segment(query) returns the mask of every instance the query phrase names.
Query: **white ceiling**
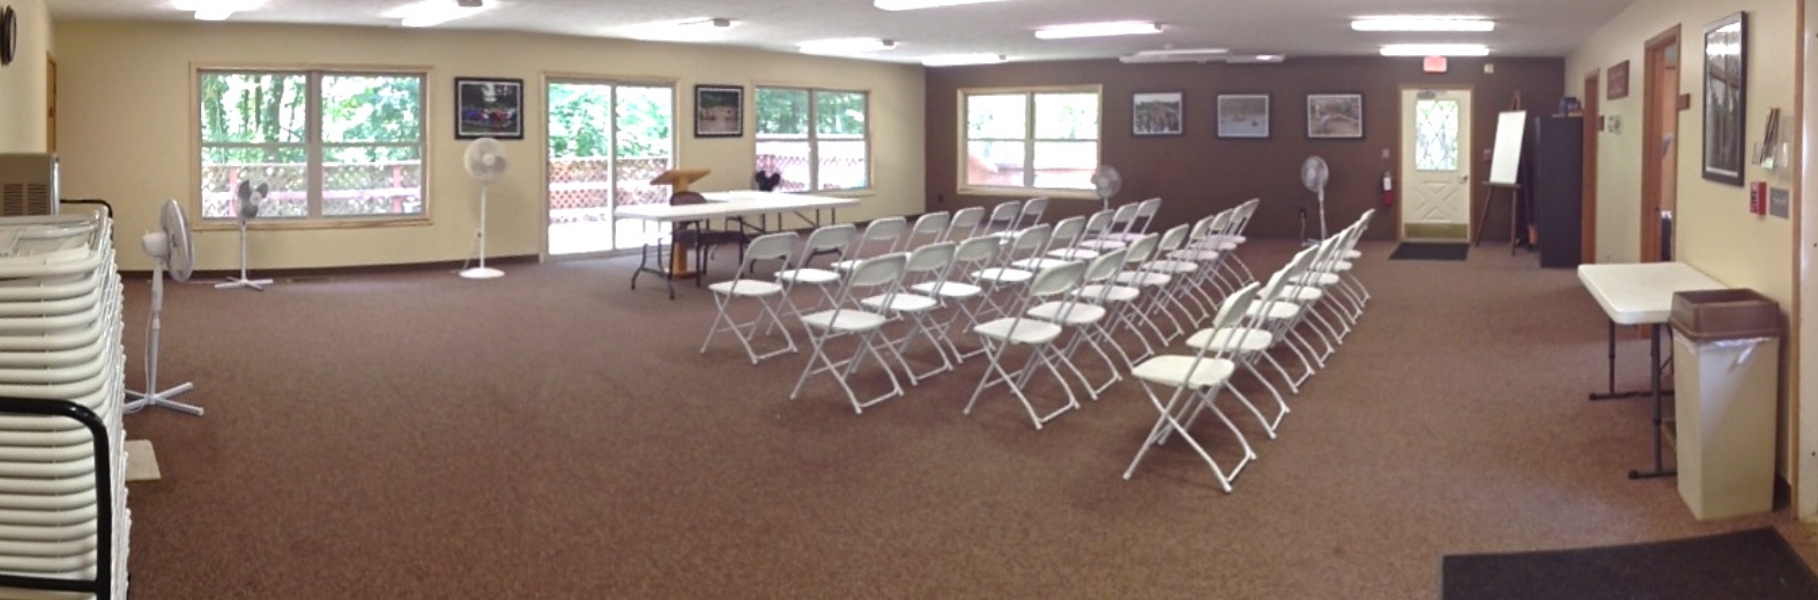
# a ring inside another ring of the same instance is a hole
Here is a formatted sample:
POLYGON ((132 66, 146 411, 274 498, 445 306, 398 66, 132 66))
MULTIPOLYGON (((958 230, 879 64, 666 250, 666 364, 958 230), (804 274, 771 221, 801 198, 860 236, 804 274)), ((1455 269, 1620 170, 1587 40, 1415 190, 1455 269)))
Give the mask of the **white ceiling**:
MULTIPOLYGON (((880 11, 865 0, 485 0, 496 7, 477 16, 440 25, 440 29, 524 31, 599 37, 626 37, 639 24, 699 17, 730 18, 740 23, 720 44, 788 51, 803 40, 844 37, 875 37, 897 40, 897 49, 876 54, 875 59, 915 63, 925 56, 950 53, 996 53, 1020 61, 1108 58, 1141 50, 1160 48, 1226 47, 1236 52, 1315 56, 1376 54, 1380 44, 1396 42, 1465 42, 1489 44, 1493 56, 1564 56, 1634 0, 1022 0, 901 12, 880 11), (1499 22, 1495 32, 1468 34, 1353 33, 1347 23, 1352 17, 1395 14, 1483 15, 1499 22), (1046 25, 1117 20, 1151 20, 1162 23, 1166 31, 1158 35, 1045 41, 1032 37, 1031 30, 1046 25)), ((398 27, 397 21, 381 15, 417 0, 265 0, 260 8, 235 14, 230 21, 398 27)), ((48 0, 54 20, 190 20, 190 14, 174 8, 179 0, 48 0)))

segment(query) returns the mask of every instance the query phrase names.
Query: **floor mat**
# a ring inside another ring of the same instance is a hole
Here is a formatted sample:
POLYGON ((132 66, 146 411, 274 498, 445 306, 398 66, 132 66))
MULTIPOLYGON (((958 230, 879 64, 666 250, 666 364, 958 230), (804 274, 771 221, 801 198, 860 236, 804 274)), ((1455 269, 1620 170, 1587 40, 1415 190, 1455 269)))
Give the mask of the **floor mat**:
POLYGON ((1388 258, 1399 260, 1438 260, 1461 261, 1466 260, 1469 248, 1468 244, 1422 243, 1405 243, 1398 246, 1388 258))
POLYGON ((1558 600, 1626 598, 1647 598, 1652 600, 1738 598, 1758 600, 1818 598, 1818 578, 1774 528, 1761 528, 1704 537, 1618 546, 1520 553, 1445 556, 1441 568, 1441 599, 1446 600, 1544 599, 1558 600))

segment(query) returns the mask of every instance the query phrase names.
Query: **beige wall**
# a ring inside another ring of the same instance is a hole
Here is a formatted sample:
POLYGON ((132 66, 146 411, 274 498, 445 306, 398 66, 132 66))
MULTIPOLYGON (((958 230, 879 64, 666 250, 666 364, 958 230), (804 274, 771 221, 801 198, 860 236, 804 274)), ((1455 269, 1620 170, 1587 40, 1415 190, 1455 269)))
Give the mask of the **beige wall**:
MULTIPOLYGON (((1644 143, 1645 41, 1677 24, 1681 29, 1680 91, 1691 96, 1691 108, 1680 113, 1678 142, 1678 187, 1676 223, 1676 257, 1732 287, 1751 288, 1777 301, 1785 314, 1795 307, 1793 265, 1795 227, 1792 220, 1749 214, 1747 188, 1703 180, 1700 163, 1703 134, 1703 28, 1710 22, 1739 11, 1747 12, 1747 51, 1746 144, 1761 144, 1768 111, 1780 108, 1784 131, 1800 122, 1795 97, 1799 24, 1797 0, 1647 0, 1638 2, 1603 27, 1567 58, 1567 93, 1582 97, 1583 77, 1594 69, 1605 69, 1627 59, 1630 64, 1630 96, 1601 102, 1602 114, 1621 119, 1621 131, 1600 133, 1598 188, 1597 243, 1599 262, 1633 262, 1640 252, 1642 158, 1644 143)), ((1790 479, 1796 451, 1788 442, 1794 425, 1785 399, 1796 396, 1783 379, 1795 366, 1788 360, 1783 368, 1780 473, 1790 479)), ((1768 172, 1752 163, 1745 168, 1744 181, 1766 181, 1773 187, 1796 188, 1796 169, 1768 172)))
POLYGON ((48 56, 52 49, 52 25, 44 0, 14 0, 8 3, 16 12, 19 38, 15 62, 0 69, 0 152, 44 152, 47 148, 48 91, 47 86, 48 56))
MULTIPOLYGON (((692 89, 695 84, 787 84, 869 90, 874 188, 859 209, 840 212, 842 221, 923 211, 924 100, 922 67, 715 47, 523 34, 209 23, 157 24, 72 22, 57 24, 60 95, 59 141, 64 196, 106 198, 116 206, 118 237, 137 246, 136 235, 154 227, 157 205, 167 197, 195 203, 193 66, 344 66, 423 67, 431 72, 428 101, 430 226, 254 232, 250 250, 257 268, 301 268, 462 260, 469 255, 477 220, 477 188, 459 167, 464 144, 453 139, 451 97, 455 76, 522 78, 527 91, 525 140, 506 142, 511 169, 489 192, 488 247, 492 256, 538 254, 543 240, 543 77, 581 75, 675 82, 678 93, 676 130, 680 165, 714 170, 695 189, 711 190, 748 188, 754 153, 752 136, 699 140, 692 138, 692 89)), ((238 269, 236 233, 219 229, 199 234, 197 268, 208 270, 238 269)), ((119 261, 124 269, 150 269, 150 263, 138 252, 122 252, 119 261)))

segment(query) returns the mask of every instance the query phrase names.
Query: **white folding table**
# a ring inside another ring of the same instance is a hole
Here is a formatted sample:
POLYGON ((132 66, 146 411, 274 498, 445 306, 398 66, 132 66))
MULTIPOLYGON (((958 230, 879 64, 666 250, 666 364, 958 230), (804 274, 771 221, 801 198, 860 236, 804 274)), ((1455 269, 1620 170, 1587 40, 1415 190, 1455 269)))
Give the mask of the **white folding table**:
POLYGON ((1676 472, 1663 466, 1663 439, 1661 333, 1661 326, 1669 320, 1674 294, 1678 292, 1728 288, 1721 283, 1685 263, 1661 262, 1657 263, 1592 264, 1579 265, 1578 278, 1610 318, 1608 352, 1609 368, 1607 393, 1590 393, 1590 400, 1648 396, 1654 401, 1654 467, 1651 471, 1631 470, 1628 476, 1632 479, 1672 476, 1676 472), (1653 325, 1650 343, 1650 390, 1617 392, 1614 387, 1616 325, 1653 325))
MULTIPOLYGON (((647 271, 665 278, 670 298, 674 297, 673 280, 680 277, 694 276, 698 287, 706 265, 705 251, 697 252, 694 274, 675 273, 669 258, 675 250, 673 227, 685 223, 704 223, 716 219, 777 215, 780 229, 785 214, 793 213, 813 227, 819 227, 822 210, 829 211, 829 220, 837 219, 837 209, 859 205, 859 201, 854 199, 752 191, 702 193, 709 203, 680 205, 658 204, 626 206, 614 210, 614 217, 644 221, 649 224, 669 223, 672 227, 672 234, 654 244, 655 267, 651 267, 653 244, 647 241, 640 250, 640 262, 630 284, 634 290, 638 276, 647 271)), ((760 220, 760 234, 768 220, 760 220)))

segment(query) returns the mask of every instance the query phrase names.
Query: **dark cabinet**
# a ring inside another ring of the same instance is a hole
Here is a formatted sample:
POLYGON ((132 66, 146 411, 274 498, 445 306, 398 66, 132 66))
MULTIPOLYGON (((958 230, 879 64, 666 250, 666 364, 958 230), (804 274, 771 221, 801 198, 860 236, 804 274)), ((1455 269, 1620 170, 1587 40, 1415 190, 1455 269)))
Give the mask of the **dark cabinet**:
POLYGON ((1581 263, 1583 155, 1583 137, 1585 133, 1582 117, 1538 117, 1533 128, 1531 198, 1534 222, 1538 230, 1538 247, 1541 267, 1558 268, 1575 268, 1581 263))

